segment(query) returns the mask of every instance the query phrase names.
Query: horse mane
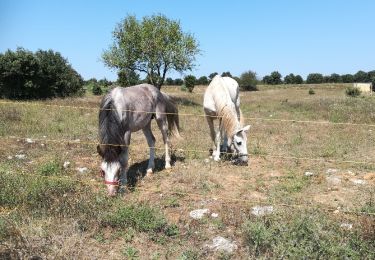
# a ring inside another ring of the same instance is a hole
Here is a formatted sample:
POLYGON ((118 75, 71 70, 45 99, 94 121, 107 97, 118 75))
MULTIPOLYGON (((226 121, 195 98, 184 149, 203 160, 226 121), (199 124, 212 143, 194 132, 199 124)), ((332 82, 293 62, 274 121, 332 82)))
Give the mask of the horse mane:
POLYGON ((110 91, 110 93, 103 97, 100 107, 99 118, 99 145, 97 146, 97 150, 99 154, 105 161, 110 162, 116 161, 122 149, 121 144, 124 144, 123 138, 124 130, 121 121, 120 116, 115 108, 115 107, 110 91))
MULTIPOLYGON (((235 106, 230 97, 228 90, 225 85, 223 80, 217 76, 213 79, 217 81, 217 85, 218 87, 214 89, 213 97, 215 104, 218 117, 220 117, 222 121, 221 122, 222 126, 227 134, 230 135, 234 134, 237 129, 240 128, 241 123, 239 121, 235 106)), ((240 112, 241 116, 242 119, 242 112, 240 112)))

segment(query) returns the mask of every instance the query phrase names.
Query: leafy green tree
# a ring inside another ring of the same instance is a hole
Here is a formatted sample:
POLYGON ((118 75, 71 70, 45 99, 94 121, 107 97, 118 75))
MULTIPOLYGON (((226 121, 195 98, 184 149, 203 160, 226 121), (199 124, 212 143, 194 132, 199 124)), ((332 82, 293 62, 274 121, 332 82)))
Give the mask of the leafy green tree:
POLYGON ((294 84, 303 84, 303 79, 300 75, 296 75, 294 79, 294 84))
POLYGON ((134 71, 125 69, 123 69, 118 72, 118 76, 117 83, 118 84, 123 87, 133 86, 139 84, 140 82, 140 78, 138 74, 134 71))
POLYGON ((197 84, 200 85, 208 85, 209 82, 207 77, 206 76, 202 76, 197 80, 197 84))
POLYGON ((231 73, 228 71, 227 72, 223 72, 221 75, 221 77, 232 77, 231 73))
POLYGON ((192 75, 189 75, 185 77, 184 80, 185 85, 189 92, 192 92, 195 86, 196 82, 196 77, 192 75))
POLYGON ((213 78, 217 75, 219 74, 216 72, 214 72, 212 73, 208 76, 210 82, 211 81, 212 81, 213 78))
POLYGON ((182 79, 178 78, 177 77, 174 81, 174 85, 180 86, 183 85, 184 81, 182 79))
POLYGON ((170 86, 174 84, 174 82, 172 78, 168 77, 167 79, 166 77, 166 85, 169 85, 170 86))
POLYGON ((113 45, 103 53, 102 57, 104 62, 107 66, 121 70, 126 70, 142 72, 146 74, 151 83, 159 88, 163 85, 167 72, 174 70, 178 72, 183 72, 187 70, 191 70, 194 66, 195 56, 200 53, 196 39, 190 34, 182 31, 179 21, 170 20, 164 15, 159 14, 148 17, 144 17, 142 21, 138 21, 135 16, 129 15, 120 23, 116 27, 113 33, 113 45))
POLYGON ((295 84, 295 75, 293 73, 289 73, 291 74, 285 76, 284 79, 284 84, 295 84))
POLYGON ((100 83, 93 83, 92 92, 94 95, 102 95, 103 93, 103 91, 100 85, 98 84, 100 83))
POLYGON ((273 72, 268 76, 263 77, 263 82, 266 84, 273 85, 282 84, 281 75, 278 71, 275 71, 273 72))
POLYGON ((341 76, 342 82, 345 83, 353 83, 354 81, 354 76, 351 74, 345 74, 341 76))
POLYGON ((324 79, 322 74, 318 73, 311 73, 307 76, 306 81, 306 83, 309 84, 319 84, 323 83, 323 81, 324 79))
POLYGON ((257 86, 257 82, 256 73, 250 70, 249 71, 243 72, 240 77, 239 80, 239 84, 241 89, 243 90, 250 91, 254 91, 258 90, 256 84, 257 86))
POLYGON ((342 79, 340 75, 336 73, 332 73, 329 77, 328 82, 331 83, 341 83, 342 81, 342 79))
POLYGON ((14 52, 10 50, 6 51, 4 54, 0 54, 0 96, 13 99, 31 99, 40 98, 63 97, 83 94, 83 79, 71 66, 66 59, 62 57, 60 53, 49 50, 48 51, 38 50, 35 54, 22 48, 18 48, 14 52))
POLYGON ((98 81, 99 85, 100 85, 106 88, 112 84, 113 83, 105 78, 102 79, 98 81))
POLYGON ((370 78, 369 78, 367 73, 363 71, 359 70, 361 71, 359 71, 355 74, 354 75, 354 82, 369 82, 370 80, 370 78))

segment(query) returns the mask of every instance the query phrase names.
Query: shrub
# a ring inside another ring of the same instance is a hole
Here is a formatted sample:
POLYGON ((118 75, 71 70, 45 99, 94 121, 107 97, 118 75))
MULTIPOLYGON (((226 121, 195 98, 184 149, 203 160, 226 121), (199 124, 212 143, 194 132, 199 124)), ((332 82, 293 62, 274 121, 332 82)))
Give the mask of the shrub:
POLYGON ((95 95, 102 95, 103 93, 103 91, 99 84, 95 83, 94 84, 92 88, 92 93, 95 95))
POLYGON ((197 84, 200 85, 208 85, 209 82, 207 77, 206 76, 202 76, 197 80, 197 84))
POLYGON ((308 92, 309 95, 314 95, 315 93, 315 92, 311 87, 308 92))
POLYGON ((184 78, 184 82, 186 87, 190 93, 192 92, 196 83, 196 79, 195 76, 191 75, 189 75, 184 78))
POLYGON ((178 78, 174 80, 174 85, 180 86, 184 84, 182 83, 184 83, 182 79, 178 78))
POLYGON ((62 57, 60 53, 50 50, 46 51, 40 50, 34 53, 18 47, 16 51, 7 50, 4 54, 0 54, 0 96, 12 99, 32 99, 58 97, 64 97, 83 94, 83 79, 71 66, 66 59, 62 57))
POLYGON ((256 73, 250 70, 249 71, 242 73, 239 80, 239 84, 241 89, 243 90, 250 91, 254 91, 258 90, 256 85, 257 83, 256 73))
POLYGON ((360 95, 361 93, 360 89, 353 87, 347 87, 345 93, 346 91, 346 95, 352 97, 356 97, 360 95))

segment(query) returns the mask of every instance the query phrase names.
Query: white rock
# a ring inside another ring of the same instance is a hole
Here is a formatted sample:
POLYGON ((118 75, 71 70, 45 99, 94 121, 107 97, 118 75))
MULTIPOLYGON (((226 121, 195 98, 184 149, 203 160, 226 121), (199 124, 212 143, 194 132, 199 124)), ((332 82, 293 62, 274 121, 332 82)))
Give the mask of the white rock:
POLYGON ((254 208, 253 206, 251 213, 256 216, 262 216, 270 214, 273 212, 273 206, 255 206, 254 208))
POLYGON ((209 159, 206 158, 204 161, 205 163, 209 163, 209 159))
POLYGON ((212 213, 211 216, 213 218, 217 218, 218 217, 218 213, 212 213))
POLYGON ((21 160, 26 158, 26 155, 24 154, 16 154, 15 157, 16 158, 21 160))
POLYGON ((351 182, 357 185, 362 185, 366 184, 366 181, 365 180, 357 179, 351 179, 351 182))
POLYGON ((35 141, 34 141, 30 138, 26 138, 26 142, 32 144, 30 143, 35 143, 35 141))
POLYGON ((215 251, 224 251, 228 253, 231 253, 238 248, 235 242, 233 242, 220 236, 218 236, 214 238, 211 244, 207 244, 206 246, 215 251))
POLYGON ((88 168, 86 167, 78 167, 76 168, 78 172, 83 173, 87 172, 88 170, 88 168))
POLYGON ((338 169, 330 168, 326 170, 326 173, 329 174, 333 174, 338 172, 338 169))
POLYGON ((332 185, 339 185, 341 182, 341 178, 336 176, 330 176, 326 177, 327 182, 332 185))
POLYGON ((311 172, 308 171, 303 174, 306 176, 313 176, 314 174, 315 173, 311 172))
POLYGON ((190 217, 194 219, 200 219, 204 217, 204 215, 209 213, 209 209, 196 209, 198 210, 194 210, 189 213, 190 217))
POLYGON ((63 168, 66 169, 70 166, 71 163, 69 161, 65 161, 63 165, 63 168))
POLYGON ((12 160, 13 158, 13 156, 8 156, 7 158, 8 160, 12 160))
POLYGON ((351 230, 353 226, 352 224, 348 223, 343 223, 339 226, 344 229, 351 230))
POLYGON ((48 137, 44 135, 43 138, 47 138, 48 137))

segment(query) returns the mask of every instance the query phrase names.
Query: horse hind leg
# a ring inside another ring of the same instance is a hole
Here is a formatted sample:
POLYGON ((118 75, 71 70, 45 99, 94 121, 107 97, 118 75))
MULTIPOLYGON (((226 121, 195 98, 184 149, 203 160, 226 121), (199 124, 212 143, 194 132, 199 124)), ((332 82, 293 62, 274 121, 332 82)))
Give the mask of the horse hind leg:
POLYGON ((163 140, 165 147, 165 169, 167 169, 171 168, 171 163, 170 165, 171 160, 169 152, 169 142, 170 144, 168 133, 168 127, 166 118, 162 116, 160 116, 160 117, 156 119, 158 126, 162 134, 163 140))
POLYGON ((145 136, 149 147, 150 153, 149 161, 148 163, 146 175, 152 174, 153 172, 154 166, 155 148, 155 138, 151 130, 151 123, 149 123, 146 127, 142 129, 143 132, 145 136))

